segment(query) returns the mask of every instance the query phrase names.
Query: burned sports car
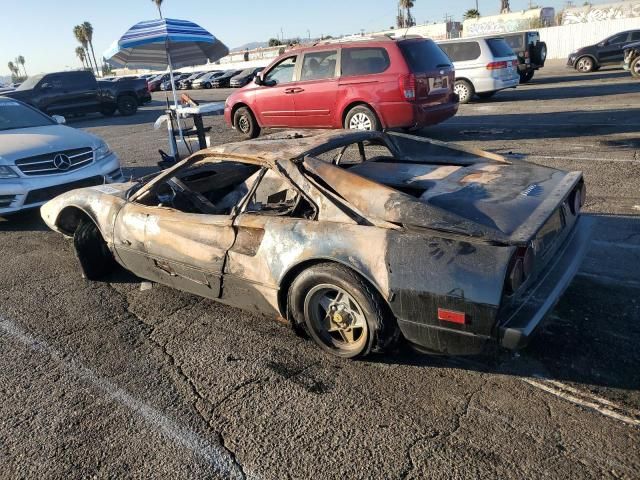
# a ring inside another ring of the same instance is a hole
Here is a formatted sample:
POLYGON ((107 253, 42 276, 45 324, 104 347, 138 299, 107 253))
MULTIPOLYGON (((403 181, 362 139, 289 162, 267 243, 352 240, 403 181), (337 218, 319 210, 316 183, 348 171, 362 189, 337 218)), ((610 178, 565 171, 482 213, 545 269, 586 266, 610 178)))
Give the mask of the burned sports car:
POLYGON ((474 354, 491 347, 522 348, 569 284, 584 255, 590 228, 580 213, 585 200, 585 188, 581 172, 565 172, 481 151, 404 134, 366 131, 331 131, 327 132, 286 132, 256 140, 229 144, 200 151, 170 169, 138 182, 91 187, 65 193, 41 207, 42 217, 51 228, 73 238, 81 269, 87 279, 99 279, 118 263, 140 277, 232 305, 287 319, 298 333, 309 335, 322 349, 341 357, 356 357, 389 349, 401 336, 425 350, 451 354, 474 354))

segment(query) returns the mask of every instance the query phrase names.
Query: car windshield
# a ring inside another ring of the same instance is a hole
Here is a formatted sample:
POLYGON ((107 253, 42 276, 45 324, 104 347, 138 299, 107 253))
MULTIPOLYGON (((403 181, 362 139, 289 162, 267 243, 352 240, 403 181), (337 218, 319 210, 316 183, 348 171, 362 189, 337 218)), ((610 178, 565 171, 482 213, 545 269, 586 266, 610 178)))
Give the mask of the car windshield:
POLYGON ((451 61, 447 56, 432 40, 408 40, 399 42, 398 44, 409 66, 413 73, 424 73, 436 69, 451 66, 451 61))
POLYGON ((16 89, 19 90, 30 90, 34 88, 37 84, 44 76, 44 74, 40 74, 42 75, 36 75, 28 78, 16 89))
POLYGON ((487 39, 487 43, 494 57, 500 58, 503 57, 510 57, 515 55, 511 47, 506 43, 504 39, 498 38, 494 38, 492 39, 487 39))
POLYGON ((14 100, 0 98, 0 131, 53 125, 57 124, 52 119, 34 109, 28 107, 14 100))

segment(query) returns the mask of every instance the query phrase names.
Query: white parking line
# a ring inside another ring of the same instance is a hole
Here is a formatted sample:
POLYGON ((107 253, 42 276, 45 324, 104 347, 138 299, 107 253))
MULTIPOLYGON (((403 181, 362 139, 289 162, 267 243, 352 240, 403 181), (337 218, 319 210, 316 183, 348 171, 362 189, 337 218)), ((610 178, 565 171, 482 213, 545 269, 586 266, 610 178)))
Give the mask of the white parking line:
POLYGON ((587 408, 594 410, 605 416, 625 423, 636 427, 640 426, 640 420, 634 418, 626 413, 638 414, 634 409, 626 409, 600 397, 591 394, 587 394, 562 383, 555 381, 542 378, 538 378, 535 380, 528 378, 523 378, 522 380, 532 386, 575 404, 587 408), (580 396, 585 398, 578 398, 580 396))
POLYGON ((209 443, 195 432, 181 426, 158 410, 137 399, 110 381, 99 376, 88 368, 81 365, 75 360, 62 354, 42 340, 36 338, 24 331, 14 322, 0 316, 0 333, 4 332, 9 337, 20 342, 33 351, 46 354, 80 378, 102 391, 112 400, 117 402, 131 410, 167 438, 190 450, 202 458, 217 472, 225 478, 245 478, 245 476, 226 450, 219 446, 209 443))

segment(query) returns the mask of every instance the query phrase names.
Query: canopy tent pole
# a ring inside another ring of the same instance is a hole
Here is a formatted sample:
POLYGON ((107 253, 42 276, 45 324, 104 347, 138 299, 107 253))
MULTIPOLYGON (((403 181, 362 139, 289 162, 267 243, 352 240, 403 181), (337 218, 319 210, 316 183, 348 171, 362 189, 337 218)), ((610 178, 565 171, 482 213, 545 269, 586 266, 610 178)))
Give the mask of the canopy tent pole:
MULTIPOLYGON (((174 77, 171 56, 169 51, 168 44, 166 48, 170 78, 171 88, 174 100, 175 110, 176 124, 178 128, 180 138, 185 148, 187 148, 182 129, 180 124, 178 112, 178 104, 179 106, 177 95, 175 89, 174 77)), ((178 154, 177 147, 175 155, 177 161, 178 154)))

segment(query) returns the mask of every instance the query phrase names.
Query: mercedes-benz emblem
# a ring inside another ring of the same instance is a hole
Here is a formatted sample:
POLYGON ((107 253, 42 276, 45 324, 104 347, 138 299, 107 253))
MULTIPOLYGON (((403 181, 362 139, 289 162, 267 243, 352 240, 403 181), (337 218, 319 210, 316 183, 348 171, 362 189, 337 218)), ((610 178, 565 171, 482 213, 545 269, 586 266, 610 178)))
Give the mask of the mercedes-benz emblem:
POLYGON ((61 171, 65 171, 69 169, 72 165, 72 163, 68 156, 63 154, 56 154, 53 160, 54 165, 57 169, 61 171))

